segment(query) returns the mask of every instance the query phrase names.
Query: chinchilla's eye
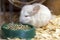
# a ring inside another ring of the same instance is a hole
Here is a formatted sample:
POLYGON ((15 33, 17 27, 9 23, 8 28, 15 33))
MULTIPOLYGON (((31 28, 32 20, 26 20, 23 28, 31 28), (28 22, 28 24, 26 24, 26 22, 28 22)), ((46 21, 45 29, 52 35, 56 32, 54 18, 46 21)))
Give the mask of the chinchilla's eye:
POLYGON ((24 16, 27 17, 28 17, 28 15, 24 16))

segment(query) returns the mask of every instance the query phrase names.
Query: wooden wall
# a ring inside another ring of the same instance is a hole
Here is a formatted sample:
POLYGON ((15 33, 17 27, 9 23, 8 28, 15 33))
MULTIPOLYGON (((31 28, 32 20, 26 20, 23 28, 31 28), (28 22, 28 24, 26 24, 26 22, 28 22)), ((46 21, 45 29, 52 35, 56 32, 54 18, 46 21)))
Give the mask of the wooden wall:
POLYGON ((52 14, 60 15, 60 0, 47 0, 44 2, 44 6, 45 5, 50 8, 50 10, 54 13, 52 14))

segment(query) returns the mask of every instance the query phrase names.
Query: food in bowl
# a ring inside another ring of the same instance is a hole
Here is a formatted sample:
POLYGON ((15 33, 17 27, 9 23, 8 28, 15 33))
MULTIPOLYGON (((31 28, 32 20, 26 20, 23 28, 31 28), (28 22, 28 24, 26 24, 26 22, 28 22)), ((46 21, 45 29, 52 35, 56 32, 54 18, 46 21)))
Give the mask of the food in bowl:
POLYGON ((7 25, 8 26, 4 28, 14 30, 20 30, 18 29, 23 30, 28 30, 32 28, 27 25, 20 24, 10 23, 7 25))

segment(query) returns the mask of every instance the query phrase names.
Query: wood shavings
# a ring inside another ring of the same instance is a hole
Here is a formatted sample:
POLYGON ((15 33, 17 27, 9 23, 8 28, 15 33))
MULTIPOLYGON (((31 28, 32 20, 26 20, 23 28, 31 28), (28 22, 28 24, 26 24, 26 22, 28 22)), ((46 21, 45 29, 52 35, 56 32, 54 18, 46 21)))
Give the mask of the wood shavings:
POLYGON ((60 40, 60 16, 54 16, 56 17, 51 20, 50 21, 47 26, 37 29, 36 28, 37 33, 36 34, 36 38, 33 39, 41 40, 60 40), (40 36, 40 39, 39 38, 40 36))

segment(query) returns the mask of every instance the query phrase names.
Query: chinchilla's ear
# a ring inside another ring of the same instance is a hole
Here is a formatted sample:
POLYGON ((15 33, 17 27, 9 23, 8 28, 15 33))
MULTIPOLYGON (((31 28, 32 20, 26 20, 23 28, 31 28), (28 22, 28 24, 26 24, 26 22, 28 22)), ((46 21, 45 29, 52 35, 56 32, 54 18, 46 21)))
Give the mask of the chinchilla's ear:
POLYGON ((33 15, 37 14, 40 9, 40 7, 41 6, 37 5, 35 6, 34 7, 32 12, 32 16, 33 15))

